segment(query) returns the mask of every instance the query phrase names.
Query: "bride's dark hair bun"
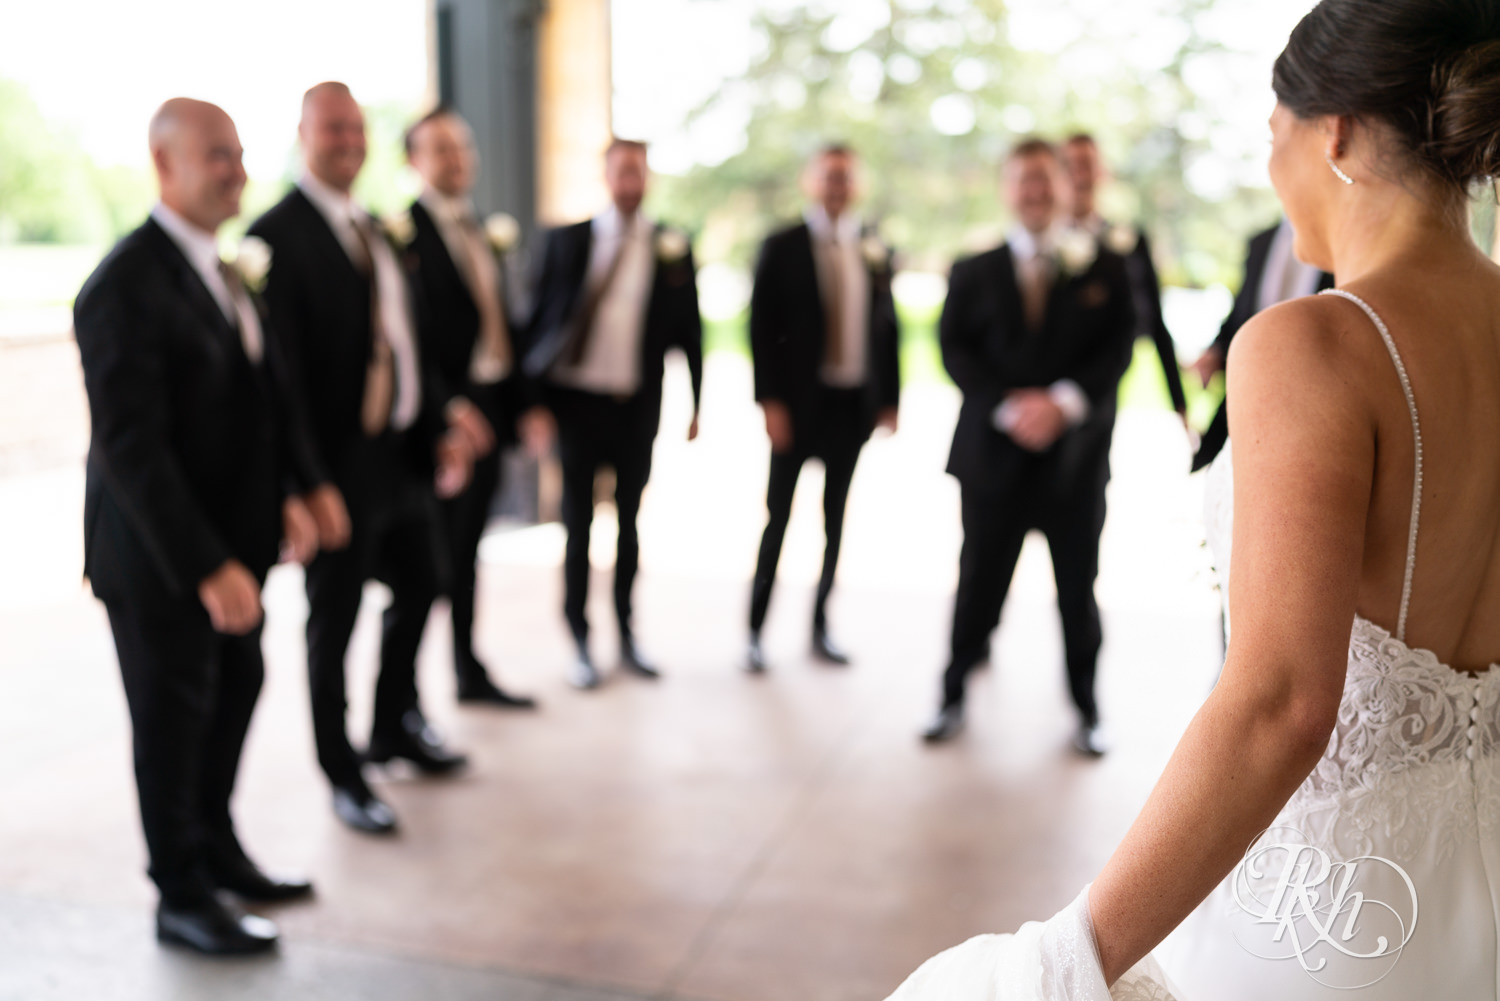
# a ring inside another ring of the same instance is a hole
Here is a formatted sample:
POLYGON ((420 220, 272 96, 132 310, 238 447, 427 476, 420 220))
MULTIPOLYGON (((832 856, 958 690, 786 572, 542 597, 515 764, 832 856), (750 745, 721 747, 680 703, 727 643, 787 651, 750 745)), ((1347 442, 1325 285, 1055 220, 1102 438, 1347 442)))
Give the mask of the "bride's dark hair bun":
POLYGON ((1322 0, 1295 28, 1273 71, 1273 87, 1280 102, 1300 117, 1346 115, 1382 121, 1393 129, 1407 163, 1465 191, 1475 182, 1500 176, 1500 3, 1495 0, 1322 0))

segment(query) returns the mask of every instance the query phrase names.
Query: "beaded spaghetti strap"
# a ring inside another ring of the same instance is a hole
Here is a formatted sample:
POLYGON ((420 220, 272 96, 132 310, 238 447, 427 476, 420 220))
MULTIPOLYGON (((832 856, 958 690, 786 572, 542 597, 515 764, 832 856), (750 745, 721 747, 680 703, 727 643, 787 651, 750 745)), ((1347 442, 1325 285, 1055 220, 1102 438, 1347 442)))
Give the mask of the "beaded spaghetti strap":
POLYGON ((1396 637, 1400 642, 1405 643, 1406 626, 1413 585, 1423 480, 1423 444, 1417 406, 1407 371, 1387 326, 1373 308, 1356 295, 1341 289, 1329 289, 1320 294, 1340 296, 1362 309, 1378 330, 1393 361, 1410 411, 1414 437, 1415 470, 1405 570, 1396 637))

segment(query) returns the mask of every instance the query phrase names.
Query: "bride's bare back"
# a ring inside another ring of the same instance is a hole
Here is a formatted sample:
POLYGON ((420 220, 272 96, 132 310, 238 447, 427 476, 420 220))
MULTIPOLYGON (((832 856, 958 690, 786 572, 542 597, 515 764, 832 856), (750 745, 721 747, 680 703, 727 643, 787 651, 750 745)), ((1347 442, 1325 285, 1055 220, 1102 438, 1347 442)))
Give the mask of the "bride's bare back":
MULTIPOLYGON (((1500 661, 1500 269, 1473 248, 1455 248, 1451 262, 1399 261, 1348 286, 1382 315, 1405 363, 1420 417, 1424 463, 1419 532, 1407 638, 1409 646, 1427 649, 1455 669, 1477 671, 1500 661)), ((1378 416, 1373 487, 1370 500, 1357 609, 1364 617, 1395 630, 1407 550, 1414 461, 1414 440, 1408 408, 1387 354, 1365 318, 1351 303, 1333 302, 1356 340, 1363 325, 1368 351, 1357 373, 1378 416)))

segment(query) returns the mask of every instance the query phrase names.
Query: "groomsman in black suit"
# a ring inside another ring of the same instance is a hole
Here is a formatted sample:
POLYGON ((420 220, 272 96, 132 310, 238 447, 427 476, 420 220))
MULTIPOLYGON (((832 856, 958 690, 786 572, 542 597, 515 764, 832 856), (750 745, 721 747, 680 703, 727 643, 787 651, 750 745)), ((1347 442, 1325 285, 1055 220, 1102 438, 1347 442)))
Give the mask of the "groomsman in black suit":
POLYGON ((476 217, 470 194, 478 165, 471 132, 466 122, 452 110, 440 108, 416 122, 405 139, 407 158, 424 182, 424 191, 409 209, 412 235, 409 251, 416 257, 416 274, 431 321, 423 331, 424 355, 450 422, 465 433, 476 460, 469 488, 439 505, 446 544, 445 592, 450 596, 458 701, 519 709, 534 709, 534 699, 508 693, 495 684, 473 650, 477 552, 501 478, 501 449, 525 440, 535 454, 550 448, 550 417, 539 404, 537 391, 520 370, 521 344, 515 330, 500 249, 476 217))
MULTIPOLYGON (((1295 235, 1289 223, 1283 218, 1277 225, 1252 237, 1249 243, 1243 283, 1217 337, 1192 366, 1205 388, 1216 373, 1224 370, 1231 341, 1243 325, 1258 312, 1289 299, 1311 295, 1334 286, 1334 277, 1298 260, 1293 251, 1295 235)), ((1222 449, 1228 437, 1227 400, 1222 403, 1202 438, 1192 465, 1193 472, 1207 467, 1222 449)))
POLYGON ((256 300, 239 273, 220 261, 215 231, 237 213, 246 178, 236 128, 222 109, 182 97, 164 103, 151 120, 149 142, 161 196, 146 223, 119 242, 86 282, 75 303, 75 325, 92 419, 85 497, 85 568, 95 593, 106 605, 130 711, 140 811, 150 858, 150 874, 160 892, 157 938, 212 954, 261 952, 274 946, 278 934, 270 921, 246 915, 215 895, 221 889, 253 901, 289 900, 312 892, 306 880, 267 877, 247 858, 235 834, 229 805, 241 751, 263 678, 260 589, 283 544, 288 555, 306 563, 318 549, 318 529, 301 496, 327 481, 303 430, 282 405, 285 371, 256 300))
POLYGON ((549 232, 543 253, 530 332, 533 343, 524 362, 527 373, 542 380, 556 421, 563 476, 562 513, 567 532, 565 563, 565 616, 578 648, 569 679, 579 689, 597 688, 601 679, 589 652, 585 610, 589 578, 589 543, 596 473, 603 466, 613 467, 619 528, 614 589, 623 668, 639 676, 656 679, 660 672, 641 654, 632 629, 632 590, 638 562, 637 513, 649 473, 660 416, 665 352, 676 347, 686 355, 695 403, 687 438, 696 439, 702 376, 701 326, 691 245, 685 234, 652 221, 641 210, 649 175, 646 146, 642 143, 615 139, 605 153, 605 178, 613 204, 599 217, 549 232))
POLYGON ((438 394, 421 359, 415 290, 404 253, 349 193, 366 155, 364 120, 358 105, 344 84, 324 82, 304 96, 299 135, 307 169, 293 190, 251 227, 273 250, 266 294, 275 331, 291 363, 296 406, 308 414, 320 461, 328 468, 348 511, 325 512, 321 523, 336 540, 306 570, 308 664, 318 760, 333 786, 335 813, 350 827, 372 833, 394 832, 395 814, 368 788, 346 730, 345 657, 367 579, 376 578, 390 586, 393 603, 385 610, 371 738, 363 759, 382 763, 401 756, 429 774, 450 771, 464 764, 426 723, 418 706, 414 661, 438 583, 438 532, 434 486, 450 497, 466 484, 470 457, 461 431, 445 427, 438 394))
POLYGON ((1054 564, 1071 694, 1081 719, 1073 744, 1082 754, 1102 754, 1093 682, 1102 635, 1094 592, 1118 382, 1129 363, 1136 326, 1126 261, 1084 234, 1059 225, 1058 199, 1062 178, 1058 152, 1047 142, 1029 139, 1010 152, 1004 167, 1004 195, 1018 223, 1003 246, 954 265, 939 328, 945 367, 964 394, 947 470, 960 482, 964 536, 954 614, 950 663, 945 673, 941 709, 923 736, 930 742, 949 740, 962 728, 966 675, 988 657, 990 635, 996 626, 1026 534, 1036 528, 1046 535, 1054 564))
POLYGON ((856 154, 846 146, 829 145, 816 155, 804 175, 810 202, 802 222, 773 233, 764 243, 756 268, 749 318, 756 401, 761 404, 772 449, 767 498, 769 517, 760 548, 751 597, 748 669, 758 673, 767 667, 759 637, 767 612, 796 485, 803 463, 815 457, 824 463, 825 555, 813 611, 812 651, 823 662, 847 665, 849 657, 829 636, 825 607, 833 585, 848 494, 859 453, 875 427, 896 429, 899 398, 898 320, 892 295, 892 254, 850 208, 856 196, 856 154))
POLYGON ((1163 317, 1160 284, 1146 234, 1136 226, 1111 225, 1098 214, 1096 196, 1098 187, 1108 175, 1094 138, 1086 133, 1077 133, 1067 139, 1061 150, 1068 181, 1071 225, 1087 233, 1115 253, 1124 256, 1130 280, 1139 336, 1149 336, 1154 343, 1163 371, 1174 410, 1186 422, 1187 404, 1174 343, 1163 317))

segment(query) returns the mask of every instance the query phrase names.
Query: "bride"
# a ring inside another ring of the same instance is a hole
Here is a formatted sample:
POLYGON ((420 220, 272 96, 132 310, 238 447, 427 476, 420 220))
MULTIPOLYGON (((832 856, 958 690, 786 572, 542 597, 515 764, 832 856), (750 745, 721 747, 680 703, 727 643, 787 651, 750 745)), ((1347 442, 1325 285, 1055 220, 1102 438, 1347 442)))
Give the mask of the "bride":
POLYGON ((1477 183, 1500 175, 1500 5, 1493 0, 1324 0, 1300 22, 1275 66, 1270 176, 1296 232, 1298 257, 1337 276, 1338 290, 1268 309, 1237 337, 1229 370, 1233 446, 1210 473, 1210 537, 1227 571, 1232 515, 1231 642, 1221 680, 1188 729, 1142 813, 1096 881, 1059 915, 1006 936, 980 936, 927 962, 892 997, 892 1001, 1175 999, 1383 999, 1500 997, 1500 619, 1500 270, 1476 247, 1468 228, 1468 198, 1477 183))

